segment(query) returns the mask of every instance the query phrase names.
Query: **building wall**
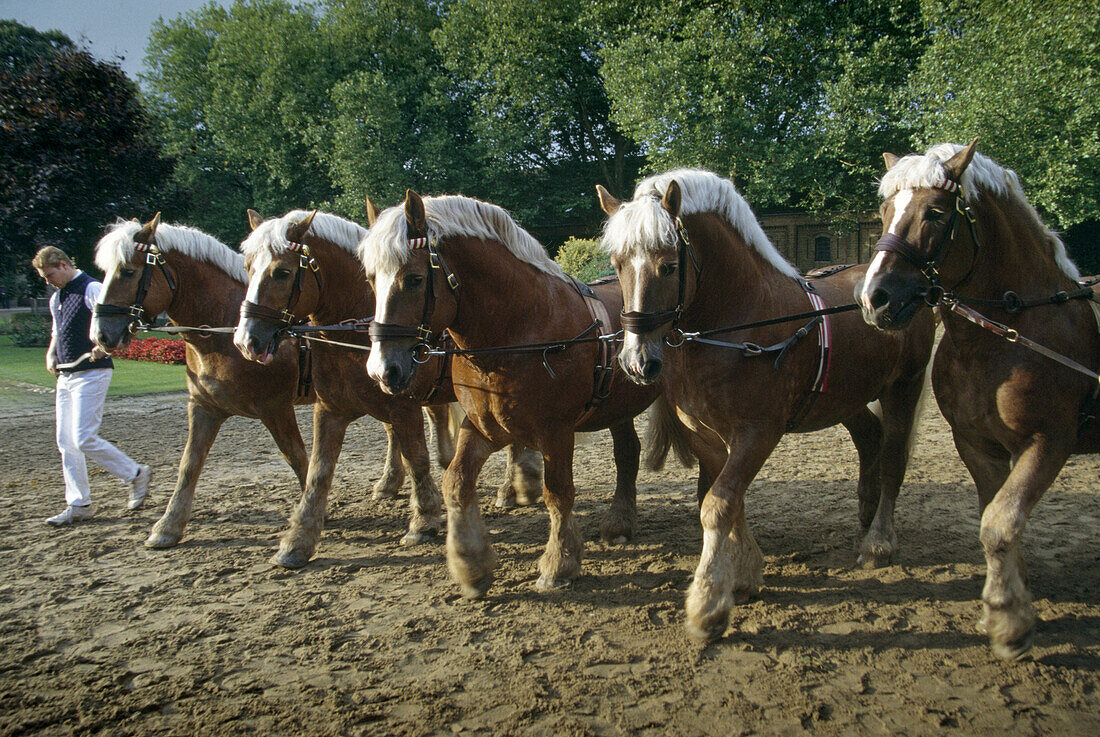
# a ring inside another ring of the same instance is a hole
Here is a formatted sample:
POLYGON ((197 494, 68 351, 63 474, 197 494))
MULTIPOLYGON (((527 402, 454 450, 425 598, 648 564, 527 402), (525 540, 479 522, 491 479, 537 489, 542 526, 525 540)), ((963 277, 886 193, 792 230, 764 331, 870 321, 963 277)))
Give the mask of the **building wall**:
POLYGON ((870 260, 874 245, 881 233, 881 224, 875 215, 869 214, 859 219, 858 228, 854 231, 841 232, 832 228, 825 222, 808 214, 792 213, 779 213, 758 216, 767 236, 785 257, 803 271, 833 264, 865 263, 870 260), (828 259, 819 259, 816 246, 819 238, 827 239, 828 259))

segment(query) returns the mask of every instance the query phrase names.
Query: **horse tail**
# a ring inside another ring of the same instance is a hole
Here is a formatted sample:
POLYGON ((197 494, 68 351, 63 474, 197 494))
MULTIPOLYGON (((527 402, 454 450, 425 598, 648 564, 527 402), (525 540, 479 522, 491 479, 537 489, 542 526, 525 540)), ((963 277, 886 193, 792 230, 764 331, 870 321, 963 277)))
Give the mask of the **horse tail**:
POLYGON ((671 403, 663 393, 648 410, 649 428, 647 435, 647 447, 644 461, 646 468, 657 471, 663 468, 670 449, 674 452, 680 463, 687 468, 694 467, 695 459, 688 440, 687 429, 679 419, 671 403))
POLYGON ((932 375, 933 361, 930 356, 924 370, 922 380, 922 389, 914 410, 913 420, 910 429, 906 450, 906 457, 911 458, 912 450, 917 438, 919 426, 922 418, 924 408, 929 398, 933 394, 932 389, 932 375))

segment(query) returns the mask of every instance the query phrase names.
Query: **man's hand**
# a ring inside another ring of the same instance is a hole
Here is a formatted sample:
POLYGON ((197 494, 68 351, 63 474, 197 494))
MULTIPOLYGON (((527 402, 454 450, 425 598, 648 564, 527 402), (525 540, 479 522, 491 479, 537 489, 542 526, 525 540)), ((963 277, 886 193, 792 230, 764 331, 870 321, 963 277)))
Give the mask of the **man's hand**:
POLYGON ((91 353, 91 360, 98 360, 105 357, 109 354, 101 348, 101 347, 97 345, 92 348, 91 353))

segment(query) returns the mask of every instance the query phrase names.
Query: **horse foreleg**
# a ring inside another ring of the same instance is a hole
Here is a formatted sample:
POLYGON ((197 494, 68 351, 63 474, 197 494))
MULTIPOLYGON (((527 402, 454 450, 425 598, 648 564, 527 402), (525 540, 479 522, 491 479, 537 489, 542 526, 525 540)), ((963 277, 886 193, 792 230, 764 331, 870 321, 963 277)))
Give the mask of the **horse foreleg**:
POLYGON ((309 458, 298 425, 293 405, 288 404, 279 408, 277 412, 262 415, 260 419, 271 434, 284 459, 292 469, 297 477, 300 490, 304 489, 308 472, 309 458))
POLYGON ((980 439, 973 440, 955 433, 954 442, 961 459, 975 481, 979 504, 979 511, 983 513, 998 491, 1004 484, 1011 470, 1011 454, 999 444, 988 440, 980 439))
POLYGON ((425 438, 423 416, 419 406, 409 404, 395 407, 391 414, 392 426, 398 440, 403 458, 413 482, 413 492, 410 498, 410 518, 408 530, 401 540, 401 545, 414 545, 437 537, 442 527, 442 498, 431 473, 431 461, 425 438))
POLYGON ((314 405, 314 428, 313 445, 306 482, 301 499, 290 517, 288 530, 283 534, 278 551, 271 560, 273 564, 289 568, 300 568, 307 564, 314 553, 326 519, 327 499, 347 427, 353 418, 335 413, 325 408, 320 401, 314 405))
POLYGON ((881 495, 881 475, 879 467, 879 460, 881 456, 883 432, 882 423, 878 416, 867 407, 863 407, 855 416, 841 423, 849 432, 856 448, 859 460, 859 476, 857 486, 858 512, 861 528, 865 531, 870 528, 877 512, 881 495))
POLYGON ((612 435, 614 458, 616 466, 616 487, 612 503, 600 526, 600 535, 602 540, 611 544, 622 544, 633 538, 637 522, 636 501, 636 481, 638 472, 641 446, 632 418, 611 426, 610 431, 612 435))
POLYGON ((503 509, 537 504, 541 497, 543 482, 543 463, 541 454, 520 444, 512 444, 507 447, 507 464, 505 472, 505 479, 497 491, 496 507, 503 509))
POLYGON ((430 405, 425 407, 431 432, 435 441, 437 456, 437 461, 440 467, 445 470, 453 458, 455 450, 454 437, 451 422, 452 405, 448 404, 441 405, 430 405))
POLYGON ((174 546, 180 541, 191 513, 195 488, 211 446, 228 415, 192 401, 188 405, 188 437, 179 465, 176 486, 163 515, 154 525, 149 536, 144 545, 150 548, 166 548, 174 546))
POLYGON ((387 447, 382 476, 374 485, 372 499, 377 500, 396 498, 400 493, 405 477, 405 470, 401 460, 401 450, 400 442, 395 434, 394 429, 390 423, 383 422, 382 424, 387 436, 387 447))
POLYGON ((762 585, 763 555, 752 536, 745 517, 744 493, 777 442, 782 433, 765 436, 745 430, 739 432, 725 464, 703 501, 699 512, 703 530, 703 550, 687 596, 686 608, 688 633, 694 638, 705 641, 720 638, 727 628, 731 608, 759 592, 762 585))
POLYGON ((551 590, 566 587, 579 572, 583 551, 583 541, 573 515, 575 492, 572 469, 574 441, 572 427, 548 438, 542 448, 544 463, 544 497, 550 521, 549 539, 545 550, 538 563, 540 575, 536 585, 541 590, 551 590))
POLYGON ((458 434, 455 457, 444 474, 443 489, 447 513, 448 534, 446 543, 448 567, 464 596, 473 599, 482 597, 491 585, 497 558, 490 544, 477 502, 476 487, 477 478, 486 460, 496 448, 465 419, 458 434))

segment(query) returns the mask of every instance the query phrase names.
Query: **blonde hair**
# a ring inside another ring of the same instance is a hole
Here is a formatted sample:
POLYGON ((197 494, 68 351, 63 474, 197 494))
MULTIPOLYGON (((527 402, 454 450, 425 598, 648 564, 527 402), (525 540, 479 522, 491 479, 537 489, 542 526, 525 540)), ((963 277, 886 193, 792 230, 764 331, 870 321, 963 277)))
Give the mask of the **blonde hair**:
POLYGON ((73 260, 62 250, 54 246, 45 246, 36 253, 32 261, 32 266, 37 269, 42 269, 48 266, 58 266, 62 264, 66 264, 75 268, 73 260))

